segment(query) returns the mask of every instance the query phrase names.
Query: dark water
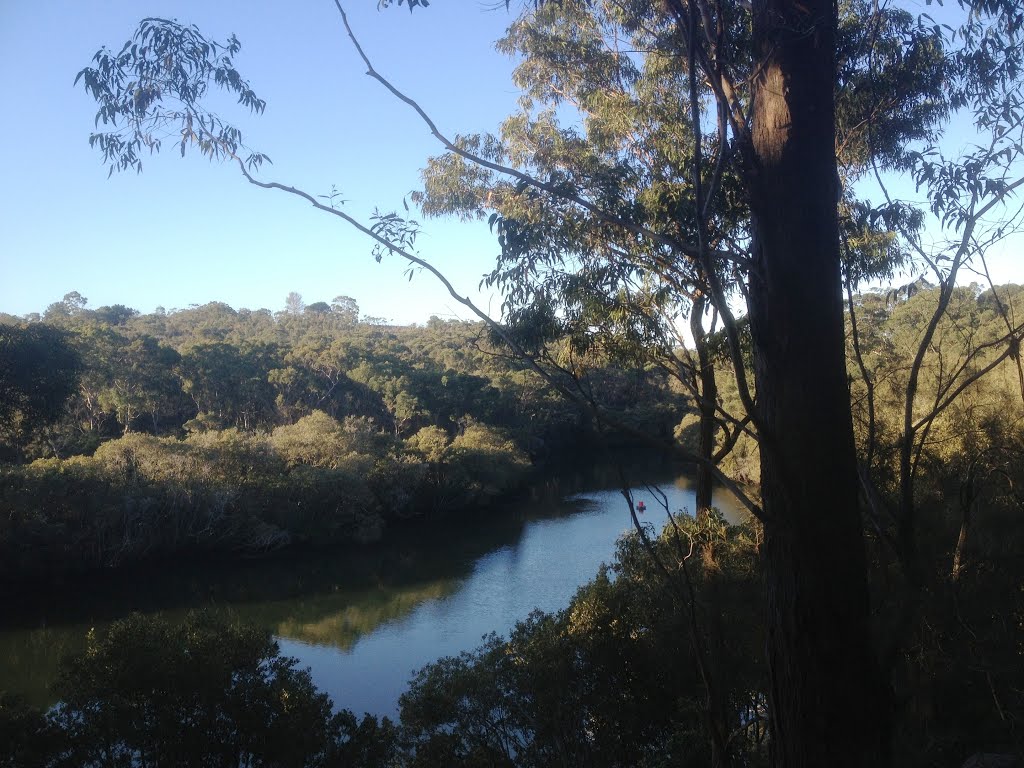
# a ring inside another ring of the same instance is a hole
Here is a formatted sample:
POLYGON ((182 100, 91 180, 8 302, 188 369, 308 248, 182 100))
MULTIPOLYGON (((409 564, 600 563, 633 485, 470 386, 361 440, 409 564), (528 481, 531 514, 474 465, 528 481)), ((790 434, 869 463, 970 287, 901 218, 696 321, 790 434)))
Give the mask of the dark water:
MULTIPOLYGON (((510 507, 485 509, 441 530, 423 526, 375 549, 247 562, 137 571, 70 585, 45 599, 11 594, 5 602, 12 607, 0 624, 0 689, 24 694, 39 706, 53 703, 49 690, 61 656, 83 648, 87 632, 134 611, 175 616, 194 608, 211 607, 230 616, 271 629, 284 651, 310 668, 315 683, 340 707, 394 717, 398 698, 413 672, 432 660, 475 647, 490 632, 504 633, 535 609, 554 611, 565 607, 577 589, 613 557, 616 539, 631 528, 631 519, 615 479, 592 471, 536 487, 530 498, 510 507)), ((663 470, 631 475, 636 500, 646 499, 648 521, 660 526, 665 518, 646 482, 664 491, 674 512, 693 506, 688 479, 663 470)), ((716 502, 730 518, 739 512, 724 492, 716 502)))

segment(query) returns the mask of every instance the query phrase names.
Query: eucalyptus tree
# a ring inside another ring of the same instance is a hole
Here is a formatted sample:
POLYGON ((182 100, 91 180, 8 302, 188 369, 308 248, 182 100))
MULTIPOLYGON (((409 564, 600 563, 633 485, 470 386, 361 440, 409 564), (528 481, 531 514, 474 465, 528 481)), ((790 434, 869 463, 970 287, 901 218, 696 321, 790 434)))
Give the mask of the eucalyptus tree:
MULTIPOLYGON (((674 96, 685 86, 685 73, 678 67, 679 45, 667 20, 612 4, 550 4, 513 22, 498 48, 521 59, 514 79, 523 92, 522 111, 506 120, 499 136, 461 136, 456 145, 501 167, 481 167, 458 150, 432 160, 425 173, 425 190, 418 198, 427 215, 487 216, 503 248, 498 265, 488 279, 506 295, 505 318, 528 347, 537 349, 554 371, 581 379, 588 366, 608 362, 659 366, 677 378, 700 412, 696 514, 702 514, 710 507, 712 470, 749 423, 749 418, 726 411, 719 404, 713 337, 721 328, 719 310, 710 303, 711 288, 691 246, 700 227, 710 250, 724 260, 740 249, 732 248, 746 217, 732 174, 722 179, 724 190, 697 220, 691 193, 693 132, 689 122, 689 105, 674 96), (558 188, 563 194, 540 194, 526 180, 506 177, 501 169, 509 166, 558 188), (566 112, 579 118, 564 125, 566 112)), ((722 273, 723 287, 733 289, 736 276, 734 260, 722 273)))
MULTIPOLYGON (((963 352, 947 372, 934 402, 927 401, 917 383, 963 266, 984 267, 986 248, 1020 226, 1020 218, 1005 203, 1021 181, 1019 13, 1011 4, 971 7, 961 27, 944 29, 900 10, 847 3, 827 43, 819 38, 828 19, 827 3, 815 13, 768 3, 750 21, 741 10, 711 3, 659 7, 594 2, 545 4, 513 25, 500 47, 520 57, 516 83, 525 90, 523 112, 506 121, 499 136, 463 139, 427 170, 427 212, 497 209, 506 270, 494 275, 541 286, 540 295, 512 290, 513 307, 529 316, 540 307, 561 320, 573 317, 574 285, 595 286, 607 303, 626 293, 628 270, 669 283, 669 304, 702 306, 669 282, 678 268, 692 266, 685 288, 707 294, 725 322, 741 397, 760 440, 769 606, 770 644, 775 687, 793 684, 810 694, 806 678, 829 674, 804 660, 823 659, 792 633, 777 617, 812 617, 815 585, 801 579, 811 573, 835 578, 819 593, 820 607, 843 594, 851 602, 862 563, 855 544, 856 494, 839 325, 838 285, 848 286, 855 356, 859 359, 852 289, 864 278, 892 277, 897 267, 928 270, 942 286, 931 320, 924 327, 902 396, 905 425, 898 438, 900 494, 890 537, 913 585, 922 579, 915 555, 914 475, 932 423, 978 377, 1015 353, 1024 331, 1001 302, 1004 332, 963 352), (935 148, 948 117, 958 110, 973 116, 979 145, 950 161, 935 148), (746 389, 736 323, 730 318, 729 277, 747 302, 756 387, 746 389), (920 209, 888 195, 886 174, 910 174, 929 201, 920 209), (881 205, 856 199, 852 185, 870 174, 879 179, 881 205), (931 213, 949 241, 929 249, 924 224, 931 213), (673 181, 682 188, 661 211, 649 201, 673 181), (640 248, 662 247, 661 261, 651 266, 632 255, 640 248), (836 46, 833 62, 816 48, 836 46), (669 159, 650 151, 656 141, 669 159), (599 279, 616 269, 619 280, 599 279), (827 497, 830 514, 817 509, 827 497)), ((867 654, 854 664, 874 691, 878 753, 885 754, 886 670, 867 654)), ((784 693, 773 704, 774 732, 816 733, 810 710, 787 712, 784 693)), ((856 647, 849 623, 829 643, 856 647)), ((864 642, 866 596, 860 586, 860 633, 864 642)), ((777 759, 786 764, 808 760, 798 749, 777 759)), ((701 368, 701 328, 690 322, 701 368)), ((868 499, 877 499, 869 474, 861 473, 868 499)), ((871 467, 873 423, 869 423, 867 463, 871 467)), ((827 697, 848 706, 849 694, 827 697)), ((859 365, 870 392, 872 374, 859 365)))
MULTIPOLYGON (((937 90, 943 74, 941 41, 933 30, 918 31, 910 14, 851 7, 820 49, 804 50, 786 29, 753 26, 743 10, 719 5, 668 8, 610 3, 549 3, 521 17, 498 47, 521 58, 515 77, 525 95, 522 113, 507 120, 498 137, 467 137, 427 168, 424 204, 428 213, 495 211, 504 255, 492 279, 506 286, 513 314, 531 320, 544 312, 558 334, 595 333, 605 345, 617 339, 597 317, 643 319, 651 337, 634 336, 633 345, 668 362, 676 357, 677 321, 688 314, 694 353, 683 376, 701 407, 701 459, 710 460, 720 410, 705 307, 721 322, 744 412, 732 416, 724 446, 743 429, 755 431, 761 442, 761 488, 768 586, 774 732, 802 733, 799 739, 777 739, 780 763, 819 762, 827 754, 886 754, 887 690, 870 647, 855 468, 843 346, 837 201, 845 195, 838 182, 863 174, 867 158, 896 167, 904 142, 928 138, 944 109, 937 90), (853 702, 861 717, 851 734, 826 736, 821 726, 853 702), (862 92, 866 82, 887 83, 900 108, 889 113, 862 92), (732 307, 746 299, 751 339, 746 339, 732 307), (804 103, 778 101, 776 87, 788 82, 804 103), (538 195, 539 184, 508 177, 507 166, 555 188, 538 195), (753 342, 755 386, 747 381, 745 346, 753 342), (885 64, 868 73, 863 61, 870 45, 885 64), (772 108, 788 115, 813 114, 818 122, 771 118, 772 108), (753 76, 759 66, 777 70, 775 84, 753 76), (798 637, 796 626, 816 626, 817 638, 798 637), (875 124, 875 146, 869 147, 866 125, 875 124), (764 50, 767 61, 751 57, 751 46, 764 50), (798 705, 781 689, 800 689, 798 705), (863 739, 860 749, 833 739, 863 739), (852 11, 862 12, 870 23, 854 23, 852 11), (827 82, 807 81, 812 71, 827 82), (705 26, 714 18, 718 37, 705 26)), ((844 220, 861 275, 891 268, 892 252, 877 253, 880 232, 844 220)), ((829 18, 827 3, 812 13, 791 10, 792 28, 822 30, 829 18)), ((728 760, 728 733, 711 734, 721 763, 728 760)), ((844 208, 859 209, 847 193, 844 208)))
POLYGON ((104 329, 108 337, 106 341, 106 384, 99 397, 100 406, 114 415, 125 434, 131 431, 137 419, 146 416, 154 433, 159 433, 161 416, 176 413, 181 390, 175 369, 181 359, 176 351, 151 337, 143 336, 120 336, 111 329, 104 329))
POLYGON ((83 361, 64 331, 39 323, 27 325, 0 323, 0 446, 9 445, 17 450, 35 432, 42 430, 62 415, 68 401, 77 389, 83 361))
POLYGON ((182 346, 180 364, 177 368, 182 389, 192 400, 198 416, 203 416, 222 427, 238 426, 244 429, 264 428, 275 424, 274 409, 275 399, 273 386, 268 374, 280 364, 280 353, 276 345, 258 343, 235 345, 223 342, 205 343, 200 341, 182 346))
POLYGON ((300 293, 293 291, 286 296, 284 312, 290 315, 301 315, 306 307, 306 306, 300 293))
POLYGON ((51 321, 70 318, 82 315, 86 310, 88 299, 76 291, 72 291, 64 295, 61 301, 52 304, 48 306, 43 316, 44 319, 51 321))
MULTIPOLYGON (((732 433, 756 432, 760 449, 760 504, 749 503, 762 525, 773 762, 779 765, 885 765, 889 755, 892 705, 888 677, 872 640, 858 477, 848 386, 842 287, 908 253, 936 272, 948 297, 964 264, 983 253, 977 225, 1002 207, 1021 183, 1020 10, 1008 0, 967 3, 967 22, 949 31, 887 7, 844 5, 842 18, 829 0, 757 0, 752 7, 709 0, 566 2, 530 6, 503 45, 527 55, 518 75, 527 93, 523 112, 506 123, 502 137, 447 138, 422 107, 379 73, 356 38, 340 3, 336 7, 370 74, 414 110, 448 151, 429 170, 423 205, 434 212, 491 213, 504 253, 492 280, 509 288, 508 325, 494 323, 457 292, 442 274, 412 251, 418 225, 394 213, 366 224, 306 191, 259 177, 265 156, 244 146, 241 131, 202 106, 211 83, 225 88, 256 113, 265 106, 234 66, 238 40, 218 44, 175 22, 148 18, 119 53, 103 49, 79 76, 100 104, 92 140, 112 169, 140 168, 143 149, 156 150, 173 125, 182 147, 234 162, 249 183, 298 196, 370 236, 378 253, 397 253, 431 273, 553 384, 581 397, 573 355, 663 352, 654 358, 665 362, 679 321, 688 317, 698 350, 720 326, 743 412, 725 415, 714 404, 714 373, 698 351, 686 375, 705 411, 732 433), (956 240, 948 255, 922 247, 922 215, 890 196, 880 207, 857 201, 845 185, 869 173, 910 172, 956 240), (977 150, 949 162, 929 148, 949 112, 968 109, 988 137, 977 150), (559 110, 573 101, 581 114, 580 132, 558 125, 559 110), (754 374, 749 382, 738 305, 744 303, 754 374), (545 357, 546 341, 568 334, 568 358, 545 357)), ((901 452, 900 554, 913 559, 913 446, 923 427, 914 420, 915 376, 911 373, 901 452)), ((711 729, 716 763, 729 762, 730 734, 711 729)), ((927 353, 934 328, 923 335, 914 370, 927 353)), ((714 470, 707 439, 697 463, 714 470)), ((1020 329, 1008 324, 1008 349, 1019 343, 1020 329)))
POLYGON ((355 299, 346 295, 338 295, 330 302, 331 310, 336 314, 345 322, 349 324, 356 324, 359 320, 359 306, 355 299))

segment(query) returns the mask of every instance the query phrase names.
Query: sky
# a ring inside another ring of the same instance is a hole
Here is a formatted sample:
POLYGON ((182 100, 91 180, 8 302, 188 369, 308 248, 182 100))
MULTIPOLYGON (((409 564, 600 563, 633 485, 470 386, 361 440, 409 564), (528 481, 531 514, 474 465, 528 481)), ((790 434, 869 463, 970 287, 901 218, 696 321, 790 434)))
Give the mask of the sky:
MULTIPOLYGON (((224 0, 0 0, 0 90, 4 94, 5 138, 0 144, 0 172, 6 180, 0 192, 0 311, 18 315, 41 311, 69 291, 79 291, 92 307, 120 303, 147 312, 221 300, 235 307, 282 309, 288 292, 300 292, 308 304, 346 294, 356 299, 363 313, 399 323, 425 322, 431 315, 469 317, 427 273, 409 279, 398 256, 374 262, 371 241, 342 222, 287 194, 251 187, 231 165, 211 164, 196 153, 181 158, 175 147, 144 161, 144 172, 108 175, 99 154, 88 146, 96 104, 73 79, 102 44, 118 50, 144 16, 160 16, 196 24, 208 38, 222 40, 235 33, 243 47, 235 64, 267 105, 264 115, 229 114, 242 129, 248 144, 272 157, 261 177, 324 194, 336 187, 347 201, 345 210, 366 222, 374 209, 402 211, 402 198, 419 186, 419 171, 441 148, 418 118, 365 75, 331 0, 296 3, 224 0)), ((378 12, 376 0, 349 0, 347 9, 356 32, 376 67, 423 104, 447 134, 492 130, 516 108, 517 92, 511 84, 512 62, 494 52, 493 43, 512 19, 502 5, 497 11, 472 1, 438 2, 411 15, 403 6, 378 12)), ((436 221, 425 222, 418 252, 449 274, 457 289, 498 314, 501 297, 476 291, 482 275, 492 267, 499 247, 485 224, 436 221)))
MULTIPOLYGON (((193 152, 182 159, 173 147, 144 161, 144 172, 108 175, 99 154, 88 146, 96 104, 73 79, 102 44, 118 50, 144 16, 160 16, 196 24, 208 38, 222 40, 234 33, 244 45, 235 64, 267 105, 264 115, 225 114, 243 129, 247 144, 272 157, 260 177, 324 194, 336 187, 346 201, 345 210, 365 222, 374 210, 402 210, 402 199, 419 185, 419 171, 441 147, 414 114, 366 76, 331 0, 287 3, 246 0, 0 0, 0 84, 6 117, 0 159, 0 311, 17 315, 38 312, 70 291, 79 291, 93 307, 122 303, 145 312, 222 300, 234 307, 282 309, 288 292, 299 292, 308 304, 349 294, 365 314, 397 323, 423 323, 431 316, 471 318, 429 274, 416 274, 408 281, 402 259, 391 256, 378 265, 371 256, 372 242, 345 224, 284 193, 253 188, 229 165, 211 164, 193 152)), ((403 6, 378 12, 376 0, 348 0, 346 6, 357 34, 377 69, 421 103, 447 135, 491 130, 516 109, 517 92, 511 82, 512 62, 494 51, 493 43, 512 19, 502 4, 487 0, 438 0, 410 15, 403 6)), ((501 296, 476 290, 499 250, 485 222, 426 221, 417 251, 449 276, 457 289, 497 316, 501 296)), ((995 282, 1024 281, 1021 239, 1003 246, 992 262, 995 282)))

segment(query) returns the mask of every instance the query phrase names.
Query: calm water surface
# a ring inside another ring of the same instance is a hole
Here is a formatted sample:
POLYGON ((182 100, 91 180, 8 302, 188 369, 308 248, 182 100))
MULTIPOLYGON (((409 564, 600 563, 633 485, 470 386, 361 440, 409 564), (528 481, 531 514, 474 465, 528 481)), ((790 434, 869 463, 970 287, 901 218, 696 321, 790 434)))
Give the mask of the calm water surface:
MULTIPOLYGON (((61 656, 84 647, 85 634, 133 611, 179 615, 192 608, 207 607, 271 629, 285 652, 309 667, 315 683, 340 707, 395 717, 398 699, 414 671, 438 657, 473 649, 488 632, 504 633, 533 610, 555 611, 565 607, 578 587, 593 577, 602 563, 612 560, 617 539, 632 528, 628 510, 615 484, 595 475, 563 478, 536 488, 530 498, 510 508, 487 510, 444 532, 422 528, 374 550, 175 570, 136 572, 85 585, 70 585, 63 593, 38 601, 25 601, 0 627, 0 688, 25 694, 38 705, 53 703, 48 691, 61 656)), ((673 512, 693 507, 689 479, 663 473, 631 477, 635 500, 645 499, 650 523, 660 526, 666 518, 645 482, 665 492, 673 512)), ((725 493, 715 501, 730 518, 740 513, 725 493)))

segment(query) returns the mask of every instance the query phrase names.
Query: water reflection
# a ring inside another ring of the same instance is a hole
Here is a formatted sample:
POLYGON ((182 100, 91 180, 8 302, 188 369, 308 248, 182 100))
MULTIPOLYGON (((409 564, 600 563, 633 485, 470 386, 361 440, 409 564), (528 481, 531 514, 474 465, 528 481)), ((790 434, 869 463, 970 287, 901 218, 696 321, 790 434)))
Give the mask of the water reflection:
POLYGON ((438 600, 454 592, 470 573, 476 558, 519 537, 525 521, 513 515, 489 525, 467 525, 458 542, 430 531, 420 531, 414 540, 404 535, 389 546, 369 550, 311 554, 300 557, 229 564, 199 563, 186 568, 134 570, 67 586, 64 592, 34 600, 25 594, 11 596, 0 632, 0 689, 21 693, 42 707, 54 703, 48 689, 55 678, 61 657, 83 650, 89 629, 103 630, 112 621, 135 611, 147 614, 159 612, 172 618, 203 606, 231 618, 265 627, 281 638, 330 648, 335 653, 350 651, 362 636, 406 615, 424 602, 438 600))
MULTIPOLYGON (((601 563, 612 559, 616 538, 632 526, 618 487, 617 472, 597 476, 591 471, 561 477, 557 482, 538 484, 526 500, 504 510, 484 510, 445 527, 421 526, 376 549, 313 554, 270 560, 135 571, 68 585, 64 591, 44 598, 13 595, 0 632, 0 689, 22 693, 39 706, 53 703, 48 690, 63 655, 82 649, 89 628, 103 629, 109 622, 133 611, 180 616, 191 608, 208 607, 239 620, 265 626, 279 637, 283 651, 310 667, 315 681, 339 705, 376 714, 395 715, 398 697, 413 671, 439 656, 472 648, 490 631, 504 632, 535 608, 551 611, 564 607, 580 584, 592 578, 601 563)), ((642 484, 657 483, 676 512, 693 503, 688 480, 671 477, 656 467, 645 473, 632 473, 636 499, 647 498, 649 520, 657 525, 665 519, 654 496, 642 484)), ((724 497, 719 502, 731 518, 739 513, 724 497)))
POLYGON ((273 624, 273 632, 277 636, 313 645, 326 646, 349 652, 360 637, 373 631, 380 625, 394 621, 406 615, 423 602, 441 599, 455 591, 460 582, 454 578, 426 584, 420 588, 410 587, 400 590, 381 590, 365 595, 342 596, 336 601, 330 598, 319 598, 313 605, 305 601, 285 619, 273 624))

